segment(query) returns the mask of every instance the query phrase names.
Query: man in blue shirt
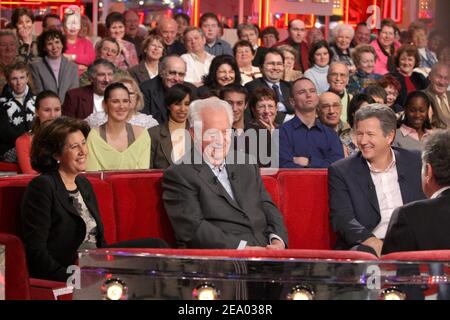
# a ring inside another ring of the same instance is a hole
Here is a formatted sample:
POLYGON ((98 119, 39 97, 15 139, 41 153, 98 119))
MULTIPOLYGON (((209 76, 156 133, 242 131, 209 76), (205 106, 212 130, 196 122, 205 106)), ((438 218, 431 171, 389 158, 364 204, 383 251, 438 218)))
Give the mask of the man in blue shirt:
POLYGON ((232 49, 229 43, 224 40, 220 39, 220 23, 218 17, 213 13, 206 13, 201 16, 200 21, 200 27, 205 35, 206 40, 205 49, 207 52, 215 56, 222 55, 224 54, 234 56, 232 49))
POLYGON ((335 131, 328 127, 322 124, 316 116, 316 110, 319 100, 315 86, 312 81, 306 78, 300 78, 294 82, 291 95, 291 103, 294 107, 295 111, 295 117, 281 126, 280 131, 280 147, 279 151, 280 159, 280 168, 327 168, 334 162, 340 159, 344 158, 343 148, 335 131))

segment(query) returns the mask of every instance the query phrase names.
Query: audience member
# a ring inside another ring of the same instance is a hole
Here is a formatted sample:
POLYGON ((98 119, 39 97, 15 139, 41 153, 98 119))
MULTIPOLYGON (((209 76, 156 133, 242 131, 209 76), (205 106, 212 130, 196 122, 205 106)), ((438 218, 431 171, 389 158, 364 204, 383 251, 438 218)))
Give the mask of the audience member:
POLYGON ((180 57, 186 62, 186 72, 185 81, 192 83, 198 87, 203 84, 203 77, 209 73, 210 66, 214 56, 205 50, 206 39, 202 29, 194 27, 188 27, 184 34, 184 43, 188 52, 180 57))
POLYGON ((350 76, 349 84, 347 85, 347 89, 350 94, 354 95, 362 92, 370 85, 376 84, 376 82, 383 76, 378 74, 374 73, 375 63, 377 58, 375 50, 371 45, 367 44, 362 44, 364 45, 359 45, 353 49, 352 54, 353 60, 355 64, 356 68, 356 73, 350 76))
POLYGON ((64 55, 69 61, 75 62, 78 66, 78 75, 80 75, 86 71, 88 67, 95 59, 95 52, 91 41, 85 38, 80 37, 79 33, 81 29, 81 16, 79 8, 75 6, 78 10, 70 8, 65 10, 63 22, 64 24, 63 28, 66 37, 67 45, 64 55))
POLYGON ((17 160, 21 173, 26 174, 36 174, 37 172, 32 168, 30 156, 32 141, 34 136, 45 122, 61 116, 61 102, 57 94, 51 91, 45 90, 37 95, 35 103, 35 116, 29 131, 24 133, 16 139, 15 145, 17 156, 17 160))
POLYGON ((347 65, 349 72, 353 75, 356 71, 356 67, 353 61, 350 46, 353 39, 355 33, 353 29, 350 25, 346 24, 340 24, 333 29, 333 41, 330 48, 333 53, 332 61, 341 62, 347 65))
POLYGON ((266 48, 270 48, 274 46, 279 40, 279 34, 278 30, 274 27, 273 26, 269 26, 262 30, 260 36, 262 44, 262 47, 266 48))
POLYGON ((90 154, 87 160, 87 171, 112 170, 137 169, 148 169, 150 166, 150 136, 145 128, 128 123, 129 114, 131 107, 130 94, 126 86, 121 83, 113 83, 106 88, 104 97, 103 106, 108 118, 107 122, 91 130, 87 139, 87 144, 90 154))
POLYGON ((179 41, 183 41, 183 36, 185 31, 190 25, 190 16, 185 13, 179 13, 174 16, 175 21, 176 21, 178 26, 177 37, 179 41))
POLYGON ((419 66, 424 75, 428 76, 432 66, 438 62, 436 55, 428 48, 428 39, 427 35, 428 31, 426 25, 421 22, 416 21, 410 24, 409 31, 411 35, 413 45, 417 48, 419 52, 420 60, 419 66))
POLYGON ((347 110, 350 103, 353 97, 353 95, 349 93, 346 88, 348 84, 349 80, 349 71, 347 65, 341 62, 334 62, 330 64, 328 71, 327 79, 330 86, 329 91, 334 93, 338 95, 341 99, 342 109, 341 120, 345 122, 347 121, 347 110))
POLYGON ((233 55, 233 52, 229 43, 221 39, 220 40, 221 24, 216 14, 209 12, 202 15, 199 22, 199 25, 203 32, 206 38, 205 50, 209 53, 215 56, 224 55, 233 55))
POLYGON ((78 68, 76 64, 68 60, 63 54, 66 48, 66 41, 65 37, 60 31, 54 30, 49 30, 42 33, 38 38, 38 47, 39 55, 42 59, 38 60, 30 65, 33 78, 33 81, 35 92, 40 92, 44 90, 50 90, 58 94, 61 101, 63 101, 68 90, 79 87, 78 74, 78 68))
POLYGON ((309 62, 312 67, 310 69, 306 70, 304 76, 309 79, 313 82, 317 90, 318 94, 320 94, 329 90, 328 76, 329 66, 332 60, 333 54, 328 44, 324 39, 313 44, 310 49, 309 54, 309 62))
POLYGON ((88 71, 91 76, 91 85, 76 88, 68 91, 64 100, 62 111, 63 115, 80 119, 84 119, 93 113, 95 113, 103 111, 102 103, 105 90, 112 81, 116 69, 112 63, 104 59, 98 59, 91 64, 88 71))
POLYGON ((161 36, 157 35, 150 35, 146 37, 141 46, 142 50, 143 58, 139 64, 133 67, 128 70, 129 74, 139 83, 155 78, 158 74, 159 70, 158 71, 160 60, 164 55, 165 51, 165 45, 163 40, 161 36))
POLYGON ((302 20, 296 19, 289 22, 288 27, 288 32, 289 36, 284 40, 275 44, 274 47, 278 47, 285 44, 292 46, 298 53, 297 55, 298 59, 295 64, 294 70, 300 70, 303 74, 309 67, 308 57, 309 47, 306 41, 306 29, 305 24, 302 20))
POLYGON ((178 56, 174 55, 170 55, 163 58, 159 66, 159 75, 152 79, 146 81, 140 84, 140 89, 144 96, 144 108, 142 109, 142 113, 152 115, 155 120, 160 124, 168 121, 168 110, 164 102, 165 94, 169 88, 177 84, 183 83, 184 84, 190 86, 194 95, 196 90, 194 86, 184 81, 186 73, 186 63, 178 56))
POLYGON ((19 62, 10 66, 6 70, 6 75, 7 83, 0 98, 0 161, 16 162, 16 158, 15 142, 18 137, 24 133, 30 130, 35 111, 35 97, 28 84, 28 80, 29 70, 27 64, 19 62))
POLYGON ((277 110, 282 112, 281 117, 277 117, 277 123, 279 124, 283 123, 286 114, 291 114, 295 113, 290 100, 291 92, 291 83, 283 80, 282 79, 284 71, 284 57, 278 49, 271 48, 266 51, 261 68, 263 76, 248 83, 245 86, 249 93, 251 93, 258 88, 263 87, 271 88, 275 93, 278 102, 277 106, 277 110))
POLYGON ((11 24, 15 30, 18 38, 19 44, 18 51, 19 49, 19 56, 21 56, 24 61, 28 63, 33 61, 37 58, 38 54, 38 50, 36 41, 33 35, 33 29, 35 17, 31 9, 23 7, 17 7, 13 12, 11 18, 11 24))
POLYGON ((239 24, 237 28, 237 34, 239 39, 248 41, 251 45, 254 53, 254 56, 252 62, 252 66, 259 67, 263 58, 266 48, 258 46, 259 30, 254 24, 243 24, 239 24))
POLYGON ((166 51, 167 55, 176 55, 181 56, 187 52, 185 47, 181 41, 177 40, 177 36, 178 24, 174 19, 165 17, 158 21, 157 31, 162 37, 166 46, 166 51))
POLYGON ((142 54, 142 49, 141 45, 145 39, 139 33, 139 25, 140 25, 139 21, 140 19, 135 10, 129 9, 124 12, 123 17, 124 15, 125 31, 125 35, 123 39, 129 42, 134 44, 136 52, 139 58, 142 54))
POLYGON ((18 58, 18 41, 15 35, 12 31, 8 30, 0 30, 0 93, 2 92, 3 88, 7 82, 5 74, 6 68, 22 60, 21 58, 18 58))
POLYGON ((374 72, 383 75, 395 69, 393 61, 396 51, 401 45, 400 43, 395 40, 395 36, 398 31, 398 27, 393 20, 389 19, 385 19, 381 22, 381 26, 378 38, 372 41, 371 44, 374 48, 376 52, 377 60, 375 66, 374 72))
POLYGON ((225 86, 231 84, 241 84, 241 78, 238 66, 236 61, 233 56, 227 55, 220 55, 215 57, 211 63, 211 66, 208 74, 204 76, 203 81, 204 85, 198 89, 198 96, 202 98, 214 95, 218 97, 221 89, 225 86))
POLYGON ((125 19, 122 13, 115 12, 111 12, 106 18, 106 26, 109 36, 113 38, 118 42, 120 47, 120 51, 116 59, 116 67, 120 69, 126 70, 138 64, 139 62, 136 50, 134 44, 124 39, 125 35, 125 19))
POLYGON ((282 125, 279 132, 280 142, 280 146, 279 150, 280 158, 280 168, 326 168, 334 162, 344 157, 343 150, 336 132, 332 129, 322 124, 316 117, 316 112, 319 101, 316 89, 312 81, 306 78, 301 78, 294 82, 292 89, 292 95, 291 99, 295 109, 295 117, 282 125))
POLYGON ((401 89, 401 85, 397 78, 390 74, 385 74, 382 78, 378 80, 377 84, 383 88, 385 90, 387 98, 386 102, 387 106, 394 110, 395 114, 403 111, 403 106, 400 105, 396 103, 399 93, 401 89))
POLYGON ((407 95, 413 91, 422 90, 426 89, 430 82, 421 73, 413 71, 418 66, 420 62, 420 58, 419 53, 416 47, 409 45, 404 45, 398 49, 395 58, 395 64, 397 68, 397 72, 393 72, 393 74, 401 84, 401 89, 398 96, 397 100, 397 104, 404 106, 405 104, 407 95))
POLYGON ((400 126, 397 130, 393 146, 399 147, 405 149, 422 151, 423 143, 424 139, 431 133, 431 124, 428 116, 431 105, 430 100, 426 94, 420 91, 414 91, 408 95, 404 108, 404 114, 400 121, 400 126))
POLYGON ((253 66, 252 62, 254 59, 254 50, 250 42, 246 40, 241 40, 237 42, 233 48, 234 56, 238 65, 240 71, 241 77, 241 84, 244 85, 262 76, 262 74, 259 67, 253 66))
POLYGON ((430 98, 432 105, 433 114, 431 116, 431 120, 433 127, 440 128, 450 128, 450 90, 448 90, 450 83, 450 66, 440 62, 432 67, 429 77, 430 84, 424 91, 430 98))
POLYGON ((48 30, 53 29, 58 30, 62 32, 63 30, 61 21, 59 15, 50 13, 49 14, 45 14, 43 18, 42 23, 43 32, 48 30))
POLYGON ((303 76, 302 72, 298 70, 294 70, 295 61, 299 60, 298 59, 297 56, 297 52, 292 46, 286 45, 282 45, 278 47, 278 50, 283 54, 284 58, 284 71, 283 80, 285 81, 292 82, 298 79, 303 76))
POLYGON ((356 27, 355 32, 351 46, 354 47, 361 45, 370 44, 371 40, 371 31, 368 26, 366 22, 359 22, 356 27))
POLYGON ((174 163, 177 163, 184 155, 186 151, 186 147, 191 145, 185 140, 191 137, 185 135, 189 126, 188 119, 189 106, 192 100, 192 93, 190 87, 180 84, 176 84, 167 90, 165 100, 165 104, 169 110, 169 120, 157 126, 152 127, 149 131, 151 142, 150 168, 157 169, 165 169, 174 163))

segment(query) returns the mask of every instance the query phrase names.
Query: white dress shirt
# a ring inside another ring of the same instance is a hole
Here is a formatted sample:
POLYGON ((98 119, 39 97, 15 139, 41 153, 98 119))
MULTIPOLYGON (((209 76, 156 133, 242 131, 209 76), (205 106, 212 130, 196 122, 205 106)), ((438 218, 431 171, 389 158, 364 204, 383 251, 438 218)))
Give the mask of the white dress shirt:
POLYGON ((196 54, 192 53, 187 53, 182 55, 181 57, 186 63, 186 75, 184 81, 192 83, 200 83, 203 81, 202 78, 209 73, 210 66, 214 56, 205 51, 206 57, 205 61, 201 61, 196 54))
POLYGON ((104 108, 103 108, 102 104, 104 97, 104 96, 97 95, 95 92, 93 95, 94 104, 94 108, 93 113, 102 112, 104 112, 104 108))
POLYGON ((391 149, 392 155, 392 161, 386 169, 382 171, 374 169, 369 162, 367 162, 375 188, 379 206, 381 217, 380 223, 375 228, 372 232, 378 239, 384 239, 392 213, 395 209, 403 205, 403 203, 400 186, 398 182, 398 175, 396 165, 396 160, 394 152, 391 149))

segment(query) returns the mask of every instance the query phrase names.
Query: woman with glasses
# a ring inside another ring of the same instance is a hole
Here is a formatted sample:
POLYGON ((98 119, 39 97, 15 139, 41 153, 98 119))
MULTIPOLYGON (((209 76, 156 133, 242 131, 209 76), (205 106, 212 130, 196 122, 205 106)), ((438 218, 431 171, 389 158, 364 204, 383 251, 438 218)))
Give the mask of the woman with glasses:
POLYGON ((158 69, 160 60, 165 52, 165 45, 162 37, 158 35, 148 35, 144 40, 142 44, 143 55, 144 55, 143 59, 138 65, 133 67, 128 70, 129 74, 139 83, 155 78, 158 75, 159 71, 158 69))
POLYGON ((91 130, 87 139, 87 144, 90 154, 87 161, 87 171, 113 170, 142 169, 148 169, 150 166, 150 149, 151 143, 149 133, 144 127, 133 125, 128 122, 131 110, 131 97, 130 92, 124 84, 116 82, 109 85, 105 90, 103 104, 108 120, 97 128, 91 130))

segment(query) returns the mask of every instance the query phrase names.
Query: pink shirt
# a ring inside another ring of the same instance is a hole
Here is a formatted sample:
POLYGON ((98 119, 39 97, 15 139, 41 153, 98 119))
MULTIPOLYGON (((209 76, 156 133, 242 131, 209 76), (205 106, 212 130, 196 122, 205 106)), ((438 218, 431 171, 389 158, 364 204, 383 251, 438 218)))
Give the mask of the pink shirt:
MULTIPOLYGON (((377 55, 377 58, 375 64, 375 68, 373 72, 379 74, 383 75, 389 73, 388 66, 388 59, 389 57, 384 54, 377 40, 376 39, 371 42, 372 47, 374 48, 377 55)), ((394 42, 394 44, 395 52, 401 46, 399 42, 394 42)))
POLYGON ((386 169, 382 171, 374 169, 369 162, 367 162, 373 183, 374 183, 379 206, 381 218, 380 222, 372 232, 378 239, 384 239, 392 213, 396 208, 403 205, 403 201, 400 188, 398 181, 398 175, 396 165, 395 153, 391 150, 392 154, 392 162, 386 169))
MULTIPOLYGON (((415 129, 408 126, 404 124, 402 124, 400 128, 400 130, 405 137, 407 136, 417 141, 421 141, 417 132, 415 129)), ((425 129, 425 133, 422 137, 422 139, 429 135, 432 131, 432 130, 425 129)))
MULTIPOLYGON (((67 40, 67 48, 65 52, 67 54, 72 54, 76 55, 75 63, 79 65, 89 66, 95 59, 95 51, 92 43, 90 40, 83 38, 78 38, 74 44, 70 44, 67 40)), ((86 70, 82 70, 78 69, 78 75, 82 75, 80 74, 86 70)))

